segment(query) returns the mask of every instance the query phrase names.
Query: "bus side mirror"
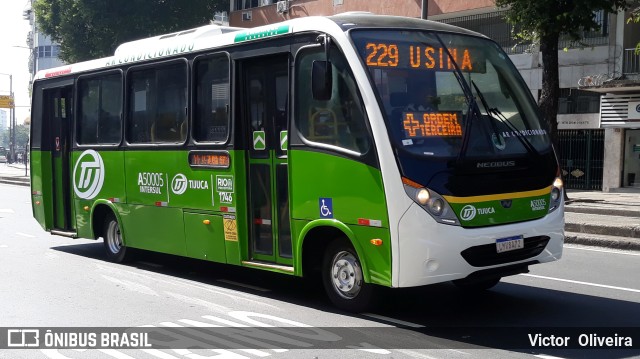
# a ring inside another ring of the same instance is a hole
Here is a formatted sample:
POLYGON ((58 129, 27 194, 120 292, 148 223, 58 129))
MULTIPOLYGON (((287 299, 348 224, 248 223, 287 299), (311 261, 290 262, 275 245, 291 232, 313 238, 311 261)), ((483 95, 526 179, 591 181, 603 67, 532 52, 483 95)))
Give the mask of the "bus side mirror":
POLYGON ((321 61, 317 60, 313 61, 312 68, 312 92, 314 100, 323 101, 327 101, 331 99, 332 89, 332 67, 330 61, 321 61))

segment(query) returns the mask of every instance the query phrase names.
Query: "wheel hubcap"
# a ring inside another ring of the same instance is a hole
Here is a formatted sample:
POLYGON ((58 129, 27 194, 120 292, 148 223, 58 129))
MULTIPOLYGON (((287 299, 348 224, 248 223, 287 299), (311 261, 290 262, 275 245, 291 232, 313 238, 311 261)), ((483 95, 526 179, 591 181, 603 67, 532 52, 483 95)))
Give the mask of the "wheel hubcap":
POLYGON ((357 296, 362 287, 362 272, 359 264, 354 255, 346 251, 342 251, 334 256, 332 267, 332 282, 334 290, 342 297, 347 299, 351 299, 357 296))
POLYGON ((119 227, 116 221, 111 221, 108 226, 106 239, 107 241, 108 247, 111 252, 115 254, 119 253, 122 247, 122 239, 119 227))

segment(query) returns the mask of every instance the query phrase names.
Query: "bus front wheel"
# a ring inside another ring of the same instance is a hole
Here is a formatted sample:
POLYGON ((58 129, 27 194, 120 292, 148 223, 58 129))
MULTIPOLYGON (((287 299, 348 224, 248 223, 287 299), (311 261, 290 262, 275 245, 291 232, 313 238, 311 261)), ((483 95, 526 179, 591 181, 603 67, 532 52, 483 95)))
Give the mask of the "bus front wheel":
POLYGON ((113 213, 106 216, 103 228, 103 240, 108 260, 116 263, 120 263, 124 262, 128 259, 127 250, 123 243, 122 236, 119 224, 113 213))
POLYGON ((373 295, 373 288, 371 284, 365 283, 361 265, 355 250, 349 245, 341 241, 334 241, 328 246, 324 257, 322 271, 322 277, 325 290, 329 298, 334 305, 341 309, 353 312, 360 312, 365 310, 370 306, 373 295))

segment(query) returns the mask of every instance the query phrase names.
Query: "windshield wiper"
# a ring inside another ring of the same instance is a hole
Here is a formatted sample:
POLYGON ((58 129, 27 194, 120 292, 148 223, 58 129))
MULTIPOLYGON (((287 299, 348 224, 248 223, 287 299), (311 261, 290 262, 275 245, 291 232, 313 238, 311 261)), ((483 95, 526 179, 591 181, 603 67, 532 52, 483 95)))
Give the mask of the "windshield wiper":
POLYGON ((480 99, 483 106, 488 115, 491 119, 491 124, 493 129, 496 136, 500 136, 497 128, 493 120, 496 119, 507 125, 511 131, 521 143, 524 147, 530 154, 537 155, 539 154, 537 150, 533 147, 529 140, 506 118, 498 108, 490 108, 484 96, 478 87, 472 79, 471 83, 475 89, 477 94, 480 99), (497 116, 497 118, 493 116, 497 116))
POLYGON ((470 139, 470 135, 473 116, 472 111, 480 117, 480 111, 474 98, 472 92, 464 78, 463 74, 458 65, 455 58, 454 59, 449 50, 440 37, 436 35, 437 40, 446 51, 448 57, 455 69, 453 72, 461 88, 463 93, 468 101, 467 118, 465 122, 461 147, 455 162, 460 163, 466 154, 466 153, 470 139))

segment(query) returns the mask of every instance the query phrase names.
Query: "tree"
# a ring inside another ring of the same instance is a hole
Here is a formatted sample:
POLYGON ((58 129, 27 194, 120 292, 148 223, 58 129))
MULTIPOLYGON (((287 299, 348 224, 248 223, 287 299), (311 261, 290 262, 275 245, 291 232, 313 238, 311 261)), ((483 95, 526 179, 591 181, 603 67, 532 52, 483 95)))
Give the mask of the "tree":
POLYGON ((561 35, 567 35, 576 42, 580 41, 582 32, 599 30, 599 26, 594 15, 596 11, 603 10, 607 13, 614 13, 621 9, 628 9, 631 1, 623 0, 496 0, 496 6, 507 8, 506 19, 520 29, 519 36, 523 39, 539 42, 543 65, 542 82, 542 91, 539 106, 543 115, 549 126, 553 143, 558 149, 557 118, 559 93, 558 44, 561 35))
POLYGON ((9 141, 10 143, 9 134, 9 129, 7 128, 0 128, 0 146, 5 148, 9 148, 9 141))
POLYGON ((15 134, 16 146, 16 151, 20 151, 26 147, 24 146, 28 143, 29 139, 29 134, 30 130, 29 126, 22 124, 21 125, 17 125, 15 128, 16 132, 15 134))
MULTIPOLYGON (((640 7, 638 7, 632 12, 630 17, 627 22, 628 23, 632 23, 630 22, 637 23, 635 24, 640 23, 640 7)), ((640 55, 640 43, 639 41, 636 45, 635 50, 636 55, 640 55)))
POLYGON ((34 0, 34 8, 39 29, 60 44, 60 58, 64 61, 70 63, 103 57, 111 56, 118 45, 125 42, 200 26, 208 24, 215 11, 229 10, 229 0, 51 0, 34 0))

